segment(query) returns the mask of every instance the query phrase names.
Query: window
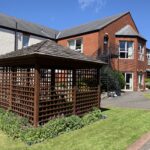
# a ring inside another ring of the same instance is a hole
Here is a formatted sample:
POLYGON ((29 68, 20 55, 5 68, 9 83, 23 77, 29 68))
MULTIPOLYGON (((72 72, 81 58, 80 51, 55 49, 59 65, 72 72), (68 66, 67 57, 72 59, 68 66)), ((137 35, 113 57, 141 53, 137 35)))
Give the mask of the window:
POLYGON ((143 85, 144 80, 143 79, 143 74, 142 73, 138 73, 138 85, 139 89, 141 89, 143 85))
POLYGON ((107 45, 108 44, 108 40, 109 40, 108 34, 105 34, 104 39, 104 45, 107 45))
POLYGON ((148 63, 147 61, 148 65, 150 65, 150 51, 147 51, 147 59, 148 63))
POLYGON ((23 34, 23 45, 22 43, 23 47, 24 48, 29 46, 29 40, 30 36, 26 34, 23 34))
POLYGON ((82 53, 83 52, 83 48, 82 39, 75 39, 77 40, 72 40, 68 41, 68 45, 70 49, 77 51, 82 53))
POLYGON ((120 41, 119 46, 119 54, 120 58, 126 58, 133 59, 134 55, 134 51, 133 44, 134 46, 133 42, 125 41, 120 41))
POLYGON ((143 61, 144 61, 144 48, 142 44, 140 42, 138 45, 138 50, 139 56, 138 60, 143 61))

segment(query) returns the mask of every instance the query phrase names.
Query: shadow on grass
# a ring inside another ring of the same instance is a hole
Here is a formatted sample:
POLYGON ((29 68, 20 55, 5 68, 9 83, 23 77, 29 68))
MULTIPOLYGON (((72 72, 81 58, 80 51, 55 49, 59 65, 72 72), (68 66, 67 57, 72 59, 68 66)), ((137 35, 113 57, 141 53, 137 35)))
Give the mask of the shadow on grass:
POLYGON ((109 111, 111 109, 105 108, 100 108, 102 112, 109 111))

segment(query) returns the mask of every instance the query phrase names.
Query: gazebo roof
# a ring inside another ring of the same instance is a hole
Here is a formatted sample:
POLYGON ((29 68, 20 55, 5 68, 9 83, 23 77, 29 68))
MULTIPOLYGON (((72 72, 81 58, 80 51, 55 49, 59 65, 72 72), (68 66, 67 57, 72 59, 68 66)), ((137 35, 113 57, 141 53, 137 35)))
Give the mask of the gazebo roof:
POLYGON ((23 49, 11 52, 0 56, 0 62, 3 62, 5 59, 5 63, 8 60, 14 60, 20 58, 24 58, 24 59, 29 57, 38 56, 38 58, 42 57, 40 58, 46 57, 47 59, 51 59, 50 58, 54 60, 59 59, 74 61, 76 61, 95 64, 98 65, 100 65, 107 64, 102 61, 91 57, 88 57, 80 53, 70 49, 57 44, 56 42, 49 40, 44 40, 46 41, 42 41, 42 42, 23 49))

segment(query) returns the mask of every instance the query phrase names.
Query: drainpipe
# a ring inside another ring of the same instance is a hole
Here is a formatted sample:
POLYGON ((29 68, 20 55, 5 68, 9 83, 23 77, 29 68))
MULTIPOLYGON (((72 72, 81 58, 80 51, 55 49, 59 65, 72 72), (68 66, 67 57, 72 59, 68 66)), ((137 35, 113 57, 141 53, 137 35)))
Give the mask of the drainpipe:
POLYGON ((18 23, 16 21, 16 25, 15 36, 15 51, 19 50, 18 49, 18 40, 17 33, 18 23))

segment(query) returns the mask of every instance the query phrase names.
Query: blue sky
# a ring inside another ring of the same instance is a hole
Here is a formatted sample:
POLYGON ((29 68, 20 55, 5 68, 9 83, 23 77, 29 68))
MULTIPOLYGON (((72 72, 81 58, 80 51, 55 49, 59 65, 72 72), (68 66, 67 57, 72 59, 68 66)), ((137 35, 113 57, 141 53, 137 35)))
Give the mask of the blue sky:
POLYGON ((100 19, 104 17, 109 16, 128 11, 130 11, 136 23, 139 30, 144 37, 148 40, 147 45, 150 49, 150 0, 0 0, 0 12, 9 15, 29 21, 44 25, 52 28, 59 29, 59 30, 73 27, 77 25, 83 24, 93 20, 100 19))

